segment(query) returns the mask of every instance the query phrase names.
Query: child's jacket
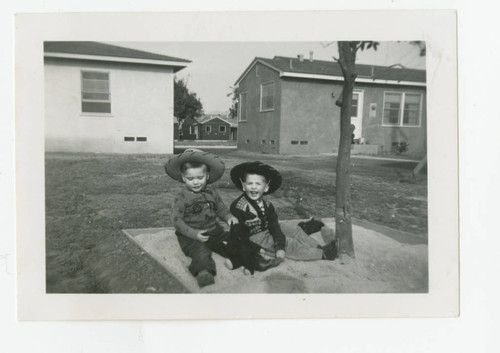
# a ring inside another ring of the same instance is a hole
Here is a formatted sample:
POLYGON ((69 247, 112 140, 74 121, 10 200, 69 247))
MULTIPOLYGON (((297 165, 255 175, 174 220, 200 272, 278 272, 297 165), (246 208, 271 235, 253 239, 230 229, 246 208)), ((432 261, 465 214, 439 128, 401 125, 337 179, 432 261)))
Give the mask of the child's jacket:
POLYGON ((244 192, 242 195, 232 202, 230 209, 232 214, 237 218, 239 222, 247 226, 251 235, 256 234, 260 232, 267 231, 272 235, 275 245, 276 250, 285 250, 286 239, 280 227, 275 209, 271 202, 264 199, 262 199, 264 203, 264 212, 256 203, 256 202, 248 198, 244 192))
POLYGON ((211 230, 218 229, 216 219, 218 217, 227 222, 231 215, 218 193, 214 190, 208 187, 201 192, 195 193, 190 191, 186 188, 179 193, 175 198, 172 213, 172 221, 176 230, 183 235, 196 240, 197 233, 202 229, 211 230))

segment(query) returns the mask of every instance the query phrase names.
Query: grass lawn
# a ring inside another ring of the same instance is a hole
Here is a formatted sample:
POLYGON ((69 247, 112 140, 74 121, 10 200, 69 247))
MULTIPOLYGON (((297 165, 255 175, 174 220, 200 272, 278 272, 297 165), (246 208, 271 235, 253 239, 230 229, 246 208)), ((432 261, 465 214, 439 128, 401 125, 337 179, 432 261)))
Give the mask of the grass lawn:
MULTIPOLYGON (((45 162, 46 172, 46 279, 48 293, 140 293, 149 292, 170 293, 183 292, 183 287, 160 266, 123 235, 120 229, 162 227, 171 226, 170 211, 173 198, 183 186, 165 175, 163 166, 167 159, 167 155, 115 155, 47 153, 45 162)), ((427 234, 427 185, 425 177, 413 184, 401 183, 401 175, 408 172, 415 166, 414 162, 394 162, 352 159, 352 200, 353 216, 389 227, 419 234, 427 234)), ((311 217, 333 217, 335 189, 335 156, 279 156, 256 154, 233 150, 216 150, 225 162, 227 170, 223 178, 214 184, 228 205, 240 193, 230 181, 228 170, 238 163, 258 159, 273 165, 282 173, 284 180, 282 187, 271 197, 281 219, 293 219, 311 217)))

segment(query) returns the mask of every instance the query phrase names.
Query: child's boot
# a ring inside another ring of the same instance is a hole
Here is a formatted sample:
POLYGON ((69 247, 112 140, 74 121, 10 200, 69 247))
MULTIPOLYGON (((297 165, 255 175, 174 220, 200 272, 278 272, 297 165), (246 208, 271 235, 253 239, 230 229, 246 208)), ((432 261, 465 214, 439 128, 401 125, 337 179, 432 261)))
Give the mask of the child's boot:
POLYGON ((214 277, 210 272, 206 270, 201 270, 196 277, 199 287, 202 288, 204 287, 215 283, 214 277))
POLYGON ((333 260, 337 258, 338 256, 336 241, 331 241, 331 242, 320 248, 323 250, 323 254, 322 258, 326 260, 333 260))

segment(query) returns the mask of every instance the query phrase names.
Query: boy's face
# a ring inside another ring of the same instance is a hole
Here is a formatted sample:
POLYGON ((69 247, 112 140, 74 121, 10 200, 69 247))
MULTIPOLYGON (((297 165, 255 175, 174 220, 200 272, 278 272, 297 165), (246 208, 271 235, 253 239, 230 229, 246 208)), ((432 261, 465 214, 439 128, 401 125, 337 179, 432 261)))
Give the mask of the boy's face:
POLYGON ((269 186, 267 181, 265 177, 260 175, 254 174, 247 174, 245 178, 242 182, 242 186, 245 193, 251 200, 256 201, 260 200, 264 194, 269 190, 269 186))
POLYGON ((189 168, 182 174, 182 178, 188 189, 193 192, 198 192, 202 191, 205 187, 207 183, 208 179, 208 174, 205 166, 201 166, 194 168, 189 168))

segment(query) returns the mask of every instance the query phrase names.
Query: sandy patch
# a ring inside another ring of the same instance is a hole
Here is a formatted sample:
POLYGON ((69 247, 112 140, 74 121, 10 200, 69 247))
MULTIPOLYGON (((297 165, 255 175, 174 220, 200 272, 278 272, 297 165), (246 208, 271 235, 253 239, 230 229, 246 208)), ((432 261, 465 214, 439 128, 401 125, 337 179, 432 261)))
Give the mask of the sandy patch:
MULTIPOLYGON (((278 267, 262 273, 256 273, 252 276, 243 274, 241 269, 230 271, 223 264, 223 258, 215 254, 213 255, 218 271, 215 284, 201 289, 197 285, 195 279, 187 270, 190 260, 182 254, 172 229, 157 229, 126 231, 127 235, 172 274, 190 291, 196 293, 420 293, 428 291, 428 274, 427 245, 423 244, 412 245, 400 243, 380 233, 353 224, 353 233, 356 256, 355 260, 342 264, 340 260, 328 261, 324 260, 307 262, 287 260, 278 267)), ((321 239, 315 234, 316 239, 321 239)))

